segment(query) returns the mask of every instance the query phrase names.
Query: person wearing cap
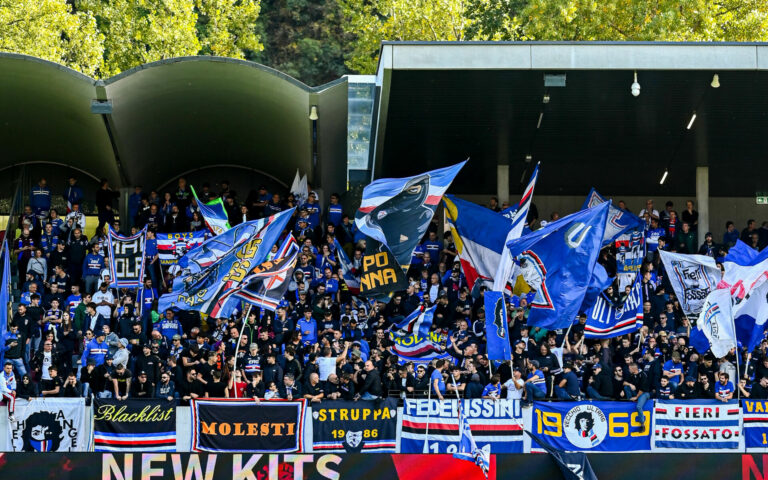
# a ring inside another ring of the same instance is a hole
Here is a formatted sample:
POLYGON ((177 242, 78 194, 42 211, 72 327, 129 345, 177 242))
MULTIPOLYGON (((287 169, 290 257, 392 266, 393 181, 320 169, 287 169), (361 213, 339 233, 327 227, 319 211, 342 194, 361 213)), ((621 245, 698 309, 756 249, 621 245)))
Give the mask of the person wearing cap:
POLYGON ((306 210, 308 217, 309 226, 314 229, 320 226, 320 220, 322 212, 321 208, 317 202, 316 196, 314 192, 310 192, 307 199, 305 203, 300 206, 301 210, 306 210))
POLYGON ((130 394, 130 398, 153 398, 153 388, 152 384, 147 380, 147 371, 139 371, 137 377, 137 381, 131 383, 130 394))
POLYGON ((608 401, 613 399, 613 383, 609 373, 602 368, 602 364, 598 362, 592 366, 593 373, 590 377, 589 384, 586 389, 587 397, 596 400, 608 401))
POLYGON ((300 216, 297 220, 296 225, 293 232, 294 236, 298 239, 305 238, 310 238, 314 235, 314 231, 310 225, 308 218, 304 216, 300 216))
POLYGON ((259 354, 259 349, 258 344, 254 342, 249 345, 248 351, 238 363, 240 363, 240 368, 244 371, 246 380, 249 382, 253 376, 257 374, 261 375, 262 368, 261 365, 261 357, 259 354))
POLYGON ((96 333, 96 337, 88 342, 85 346, 81 359, 81 366, 85 367, 89 359, 94 360, 96 367, 104 363, 105 359, 109 352, 109 347, 105 340, 105 332, 101 329, 96 333))
POLYGON ((122 365, 127 367, 130 356, 130 354, 127 348, 128 346, 128 340, 124 338, 120 338, 117 342, 118 347, 116 351, 112 354, 113 360, 115 365, 122 365))
POLYGON ((544 373, 539 368, 539 362, 536 360, 527 360, 527 369, 528 373, 525 385, 526 397, 523 405, 527 407, 531 406, 534 400, 546 398, 546 381, 544 373))
POLYGON ((522 400, 525 389, 525 382, 522 378, 522 370, 516 367, 512 372, 512 377, 501 385, 506 389, 508 400, 522 400))
POLYGON ((684 383, 679 386, 675 391, 675 397, 679 400, 690 400, 699 398, 703 398, 698 395, 698 386, 695 377, 691 376, 686 376, 684 383))
POLYGON ((112 376, 112 383, 114 398, 118 400, 126 400, 131 389, 132 377, 132 373, 122 365, 117 365, 115 368, 115 372, 112 376))
POLYGON ((581 398, 581 393, 579 387, 579 382, 578 378, 574 372, 574 364, 571 362, 565 362, 562 369, 562 376, 560 382, 554 386, 554 394, 561 400, 570 401, 575 400, 579 401, 581 398))

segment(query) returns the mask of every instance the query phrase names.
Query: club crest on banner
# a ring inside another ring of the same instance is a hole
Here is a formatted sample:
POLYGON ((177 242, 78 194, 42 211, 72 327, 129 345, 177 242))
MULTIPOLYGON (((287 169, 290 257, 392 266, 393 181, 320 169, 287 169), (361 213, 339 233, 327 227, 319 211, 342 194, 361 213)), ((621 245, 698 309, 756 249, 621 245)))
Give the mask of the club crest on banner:
POLYGON ((608 423, 605 414, 596 405, 586 404, 582 404, 573 408, 564 416, 563 423, 563 428, 567 439, 574 445, 580 448, 589 449, 599 445, 606 437, 608 423))
POLYGON ((506 330, 503 323, 505 318, 504 313, 505 306, 502 298, 500 298, 495 302, 494 313, 493 311, 494 319, 494 324, 497 328, 496 335, 501 338, 505 338, 506 334, 506 330))

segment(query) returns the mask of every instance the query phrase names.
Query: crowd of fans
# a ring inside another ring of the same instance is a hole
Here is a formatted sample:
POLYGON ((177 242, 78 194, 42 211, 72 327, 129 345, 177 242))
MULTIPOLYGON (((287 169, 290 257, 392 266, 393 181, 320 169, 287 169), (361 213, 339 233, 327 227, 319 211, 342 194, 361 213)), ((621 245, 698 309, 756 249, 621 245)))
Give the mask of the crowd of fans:
MULTIPOLYGON (((60 213, 50 207, 53 194, 43 178, 34 188, 19 220, 20 234, 10 242, 20 295, 3 342, 6 362, 0 388, 6 399, 44 396, 176 399, 182 406, 199 397, 305 398, 314 403, 327 399, 374 399, 386 396, 414 396, 522 399, 526 404, 543 399, 575 400, 583 398, 625 400, 643 404, 648 398, 768 398, 768 340, 754 352, 735 351, 720 360, 687 345, 693 319, 685 317, 666 277, 658 249, 709 255, 719 260, 739 237, 757 249, 768 245, 768 221, 759 230, 752 220, 740 233, 729 221, 720 244, 709 231, 698 241, 698 215, 691 201, 679 215, 670 201, 660 213, 650 200, 639 214, 646 222, 646 255, 642 263, 644 326, 637 332, 612 339, 584 340, 584 315, 568 330, 547 330, 526 325, 531 292, 508 297, 509 336, 513 352, 512 362, 490 362, 485 354, 483 301, 470 295, 450 233, 441 234, 436 216, 412 258, 409 287, 386 304, 366 301, 353 295, 341 274, 336 239, 351 260, 353 275, 359 275, 365 241, 333 193, 324 207, 311 189, 305 202, 260 187, 241 199, 224 180, 215 192, 207 183, 197 192, 202 202, 222 197, 231 226, 298 206, 289 228, 301 246, 299 260, 285 297, 275 312, 244 308, 232 318, 203 318, 196 312, 157 311, 157 297, 170 288, 172 274, 159 264, 155 232, 184 232, 206 228, 191 190, 183 177, 172 191, 144 193, 138 186, 128 200, 129 219, 115 219, 116 194, 104 180, 95 198, 99 221, 89 238, 84 216, 79 208, 84 196, 73 177, 63 195, 69 211, 60 213), (403 363, 391 351, 390 327, 422 304, 437 305, 433 329, 446 334, 449 359, 422 364, 403 363), (148 226, 146 249, 147 276, 141 289, 110 289, 105 229, 108 225, 126 235, 148 226)), ((606 246, 599 259, 611 276, 616 274, 615 248, 606 246)), ((615 302, 624 301, 617 282, 604 293, 615 302)), ((543 225, 533 207, 529 222, 532 228, 543 225)), ((493 198, 488 207, 497 211, 503 207, 493 198)))

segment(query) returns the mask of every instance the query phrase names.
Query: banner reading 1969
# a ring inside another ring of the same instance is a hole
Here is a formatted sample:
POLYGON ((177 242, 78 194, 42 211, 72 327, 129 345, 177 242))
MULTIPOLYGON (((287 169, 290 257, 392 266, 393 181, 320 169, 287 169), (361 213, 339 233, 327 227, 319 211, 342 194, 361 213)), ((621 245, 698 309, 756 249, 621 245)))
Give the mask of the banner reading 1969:
MULTIPOLYGON (((443 401, 422 399, 418 400, 406 399, 403 414, 400 453, 423 453, 426 447, 430 453, 456 453, 459 439, 458 410, 458 400, 443 401)), ((504 400, 464 399, 462 404, 464 413, 468 416, 473 436, 478 446, 493 453, 523 453, 523 423, 521 403, 516 400, 504 400)))
POLYGON ((397 398, 387 398, 380 402, 366 401, 349 402, 345 401, 326 401, 316 404, 312 407, 313 428, 313 450, 319 452, 344 452, 348 453, 369 452, 396 452, 397 412, 397 398))
MULTIPOLYGON (((574 403, 534 402, 532 425, 533 432, 555 447, 566 451, 601 451, 608 452, 631 451, 650 451, 651 404, 650 400, 644 407, 644 419, 638 414, 635 403, 619 402, 582 402, 574 403)), ((532 440, 531 450, 541 451, 536 442, 532 440)))

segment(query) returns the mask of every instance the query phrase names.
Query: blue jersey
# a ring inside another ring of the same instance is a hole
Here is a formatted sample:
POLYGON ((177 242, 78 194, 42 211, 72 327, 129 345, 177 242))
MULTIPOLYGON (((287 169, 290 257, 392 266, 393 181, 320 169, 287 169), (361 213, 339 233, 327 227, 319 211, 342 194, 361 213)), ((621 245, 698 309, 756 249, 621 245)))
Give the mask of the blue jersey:
POLYGON ((438 382, 438 391, 443 395, 446 391, 446 386, 443 377, 442 373, 438 370, 434 370, 431 375, 430 380, 430 388, 434 388, 434 381, 437 380, 438 382))
POLYGON ((327 215, 328 223, 333 225, 337 227, 342 222, 343 210, 342 206, 338 204, 332 204, 328 206, 327 215))
POLYGON ((109 345, 105 342, 98 343, 97 339, 93 339, 86 344, 86 345, 81 358, 81 366, 85 368, 88 360, 93 360, 96 362, 96 366, 103 364, 109 351, 109 345))
POLYGON ((30 205, 33 209, 40 210, 46 210, 50 209, 51 201, 51 190, 46 186, 42 187, 38 186, 33 187, 30 193, 30 205))
POLYGON ((330 279, 324 279, 323 282, 324 286, 325 284, 326 291, 327 293, 332 294, 338 292, 339 288, 339 285, 338 280, 332 278, 330 279))
POLYGON ((718 381, 715 385, 715 396, 719 398, 725 398, 734 392, 734 386, 729 380, 724 386, 718 381))
POLYGON ((98 276, 104 267, 104 257, 99 254, 88 253, 83 262, 83 267, 82 272, 84 276, 98 276))
POLYGON ((312 204, 308 203, 304 203, 301 207, 301 209, 306 209, 309 215, 308 221, 310 227, 315 228, 319 227, 320 221, 321 209, 318 204, 314 203, 312 204))
POLYGON ((157 239, 147 239, 145 245, 145 257, 151 258, 158 254, 157 239))
POLYGON ((426 252, 430 253, 431 260, 435 262, 439 260, 440 253, 442 250, 442 244, 436 240, 435 242, 429 241, 425 241, 422 245, 426 252))
POLYGON ((490 384, 486 385, 482 393, 482 397, 493 396, 497 398, 501 398, 501 385, 500 383, 497 385, 490 384))
POLYGON ((303 318, 297 322, 297 330, 301 332, 303 343, 316 344, 318 339, 317 330, 317 325, 315 320, 311 318, 308 322, 303 318))
POLYGON ((671 372, 672 376, 671 380, 681 382, 683 373, 683 367, 682 363, 678 362, 676 364, 673 360, 669 360, 664 363, 663 370, 671 372))
POLYGON ((41 249, 45 252, 43 253, 49 254, 56 249, 56 246, 59 242, 59 238, 54 234, 52 228, 52 232, 50 236, 43 234, 40 239, 41 249))
POLYGON ((646 233, 646 243, 647 251, 652 252, 657 250, 658 248, 659 239, 665 236, 666 231, 662 228, 658 228, 654 229, 649 229, 646 233))
POLYGON ((421 265, 423 262, 423 255, 426 250, 424 246, 420 244, 415 247, 413 252, 411 261, 411 265, 421 265))
POLYGON ((172 341, 172 337, 175 335, 183 335, 183 330, 178 320, 174 319, 170 320, 164 318, 155 324, 155 330, 158 330, 168 341, 172 341))
POLYGON ((154 300, 158 298, 158 294, 156 288, 150 288, 142 287, 139 292, 138 299, 142 306, 142 311, 147 312, 151 310, 152 304, 154 300))
POLYGON ((539 370, 535 370, 534 372, 528 375, 527 379, 529 380, 535 376, 539 378, 535 379, 537 380, 530 382, 537 387, 546 394, 546 383, 545 376, 543 372, 539 370))
POLYGON ((50 224, 51 222, 52 228, 52 234, 57 236, 61 234, 61 228, 64 223, 63 219, 59 217, 56 217, 58 218, 48 220, 50 224))
POLYGON ((72 316, 73 315, 74 315, 75 310, 80 303, 81 303, 82 297, 82 296, 78 294, 79 295, 70 295, 67 299, 68 310, 72 316))

